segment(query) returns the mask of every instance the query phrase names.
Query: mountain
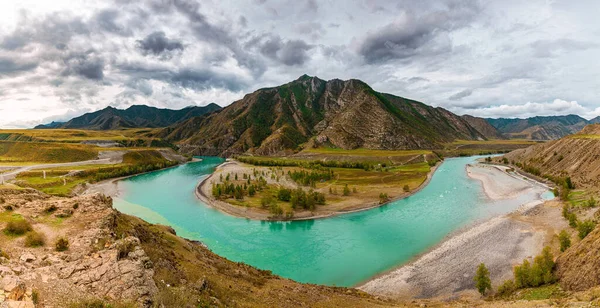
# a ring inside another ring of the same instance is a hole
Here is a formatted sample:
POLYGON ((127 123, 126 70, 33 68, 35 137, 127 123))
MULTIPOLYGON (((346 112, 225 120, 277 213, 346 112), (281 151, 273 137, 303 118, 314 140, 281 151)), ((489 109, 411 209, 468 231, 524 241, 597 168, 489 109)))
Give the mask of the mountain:
POLYGON ((58 128, 63 125, 64 125, 65 122, 58 122, 52 121, 51 123, 45 124, 41 124, 34 127, 34 129, 51 129, 58 128))
POLYGON ((542 175, 548 175, 557 178, 571 177, 576 186, 584 188, 589 187, 596 187, 600 185, 600 124, 587 125, 581 132, 553 141, 541 144, 535 145, 525 149, 520 149, 504 155, 510 161, 518 162, 531 168, 536 169, 542 175))
POLYGON ((158 136, 173 142, 178 142, 183 152, 200 155, 218 155, 227 156, 247 152, 262 155, 276 155, 290 153, 309 146, 331 146, 346 149, 364 148, 375 149, 428 149, 441 147, 441 144, 459 139, 472 140, 483 140, 487 138, 464 119, 442 108, 435 108, 416 101, 375 91, 361 80, 333 80, 327 81, 305 75, 294 81, 277 87, 260 89, 233 103, 219 112, 188 120, 164 129, 158 136))
POLYGON ((133 128, 146 127, 151 128, 162 127, 166 127, 185 120, 213 112, 222 109, 217 105, 213 103, 206 106, 197 106, 187 107, 179 110, 163 109, 142 105, 135 105, 123 110, 110 107, 94 112, 85 114, 79 117, 74 118, 64 123, 60 123, 54 122, 50 124, 37 126, 34 128, 61 128, 78 129, 107 130, 125 128, 133 128))
POLYGON ((541 116, 523 119, 511 118, 486 119, 492 126, 502 133, 512 138, 521 139, 544 140, 552 140, 561 138, 579 131, 587 125, 592 123, 581 117, 576 115, 567 115, 565 116, 549 116, 541 117, 541 116))
POLYGON ((600 116, 599 116, 597 117, 596 117, 590 120, 589 121, 590 124, 600 124, 600 116))
POLYGON ((506 139, 506 137, 486 120, 487 119, 472 116, 468 115, 464 115, 461 117, 473 127, 482 134, 488 139, 506 139))

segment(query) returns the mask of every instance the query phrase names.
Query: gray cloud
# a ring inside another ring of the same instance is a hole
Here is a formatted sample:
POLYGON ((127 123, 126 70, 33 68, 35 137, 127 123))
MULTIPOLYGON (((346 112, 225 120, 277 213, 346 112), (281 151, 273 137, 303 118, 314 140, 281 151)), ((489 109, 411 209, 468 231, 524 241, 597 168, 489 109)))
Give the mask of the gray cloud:
POLYGON ((470 89, 466 89, 462 91, 461 91, 450 96, 449 99, 455 101, 460 100, 471 95, 472 95, 473 91, 470 89))
MULTIPOLYGON (((594 90, 598 88, 596 59, 599 52, 600 26, 594 13, 600 10, 600 1, 583 0, 574 6, 558 1, 517 2, 454 0, 424 1, 348 0, 343 6, 331 1, 258 0, 236 3, 235 8, 218 1, 184 0, 88 0, 85 6, 57 6, 47 12, 21 5, 22 12, 12 12, 18 19, 0 19, 0 111, 44 102, 52 110, 90 111, 102 108, 109 104, 150 104, 163 107, 181 107, 191 103, 214 101, 224 106, 254 89, 286 83, 305 73, 325 79, 362 79, 377 90, 407 97, 457 112, 507 115, 520 109, 514 107, 530 102, 540 109, 557 99, 580 102, 581 108, 569 109, 586 116, 600 116, 600 103, 594 90), (19 104, 21 98, 31 99, 25 104, 19 104)), ((18 1, 8 5, 0 0, 0 10, 11 10, 20 5, 18 1)), ((15 112, 32 118, 36 110, 15 112)), ((0 118, 0 127, 7 121, 0 118)))
POLYGON ((84 35, 90 33, 87 24, 83 22, 81 18, 77 17, 66 17, 59 14, 52 14, 31 23, 23 24, 11 33, 3 37, 0 44, 0 48, 7 50, 14 50, 22 48, 31 43, 39 43, 48 46, 67 46, 74 35, 84 35))
POLYGON ((7 76, 12 76, 29 71, 36 69, 38 67, 38 63, 32 62, 28 62, 24 61, 22 62, 18 62, 12 59, 8 58, 0 57, 0 77, 7 76))
POLYGON ((179 41, 170 39, 166 37, 165 33, 161 31, 151 33, 142 40, 137 40, 137 48, 145 55, 152 54, 156 56, 160 56, 167 59, 171 57, 173 51, 183 51, 185 46, 179 41))
POLYGON ((117 19, 121 16, 118 10, 112 9, 106 9, 99 12, 95 15, 93 19, 95 25, 104 30, 113 33, 121 35, 128 36, 132 34, 131 29, 129 29, 120 24, 117 19))
POLYGON ((103 72, 105 63, 103 59, 94 54, 94 52, 88 52, 84 53, 76 53, 68 55, 64 60, 64 63, 66 67, 62 74, 66 76, 75 74, 92 80, 102 80, 104 77, 104 72, 103 72))
POLYGON ((258 45, 260 52, 265 56, 273 60, 279 61, 279 62, 288 66, 301 65, 307 61, 309 57, 307 52, 315 47, 302 40, 292 40, 284 41, 277 35, 270 34, 264 38, 258 38, 252 43, 258 45))
MULTIPOLYGON (((148 79, 161 81, 176 85, 184 88, 198 90, 204 90, 216 88, 225 89, 232 91, 239 91, 245 87, 247 83, 241 78, 235 74, 223 73, 207 68, 197 67, 199 68, 189 67, 173 70, 168 67, 159 65, 151 65, 141 62, 131 62, 127 63, 118 63, 115 68, 136 80, 148 79)), ((131 87, 139 90, 139 86, 134 83, 127 84, 131 87)))
POLYGON ((415 56, 432 55, 442 52, 446 53, 451 51, 451 46, 443 44, 447 40, 442 40, 442 45, 436 39, 445 35, 450 31, 467 25, 474 17, 479 8, 476 2, 449 1, 444 10, 436 10, 420 15, 413 11, 403 11, 397 20, 375 31, 370 32, 359 42, 358 53, 363 56, 368 63, 378 63, 396 59, 407 59, 415 56))

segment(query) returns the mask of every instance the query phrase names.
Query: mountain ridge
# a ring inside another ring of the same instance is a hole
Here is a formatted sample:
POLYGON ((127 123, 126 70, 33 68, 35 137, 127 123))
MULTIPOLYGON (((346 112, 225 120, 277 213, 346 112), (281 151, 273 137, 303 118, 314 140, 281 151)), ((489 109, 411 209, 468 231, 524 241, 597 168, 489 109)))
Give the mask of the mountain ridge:
POLYGON ((432 107, 417 101, 375 91, 368 84, 356 79, 345 80, 333 79, 328 81, 304 75, 294 81, 275 87, 259 89, 226 107, 217 113, 190 119, 164 129, 157 136, 180 144, 184 151, 199 155, 218 155, 229 156, 248 152, 259 155, 283 155, 298 151, 300 147, 321 146, 331 146, 346 149, 362 148, 379 149, 418 149, 433 148, 456 139, 477 140, 487 140, 486 136, 473 127, 463 118, 441 107, 432 107))
POLYGON ((191 118, 222 109, 217 105, 212 103, 205 106, 189 106, 182 109, 176 110, 164 108, 160 108, 144 105, 133 105, 125 109, 118 109, 110 106, 103 109, 76 117, 66 122, 53 122, 49 124, 44 124, 34 127, 37 129, 60 128, 69 129, 80 129, 103 130, 126 128, 151 128, 166 127, 191 118))
POLYGON ((511 138, 522 139, 543 140, 541 141, 554 140, 576 133, 588 125, 594 123, 577 115, 571 114, 562 116, 539 116, 527 118, 486 118, 485 120, 503 134, 511 138))

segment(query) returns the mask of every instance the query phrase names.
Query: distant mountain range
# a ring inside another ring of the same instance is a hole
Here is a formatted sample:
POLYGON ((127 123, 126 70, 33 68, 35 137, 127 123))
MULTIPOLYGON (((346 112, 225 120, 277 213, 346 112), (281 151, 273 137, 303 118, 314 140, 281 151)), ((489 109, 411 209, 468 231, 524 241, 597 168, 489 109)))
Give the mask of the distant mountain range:
POLYGON ((305 75, 294 81, 277 87, 258 90, 224 108, 219 112, 187 120, 163 130, 158 136, 181 145, 183 150, 196 155, 218 155, 227 156, 247 152, 262 155, 274 155, 292 153, 302 147, 330 146, 345 149, 365 148, 374 149, 424 149, 441 148, 443 143, 451 142, 457 139, 472 140, 485 140, 491 135, 496 136, 497 132, 482 119, 471 125, 472 119, 458 116, 442 108, 435 108, 413 100, 374 91, 370 86, 359 80, 333 80, 327 81, 305 75), (486 129, 483 133, 472 125, 480 125, 486 129))
POLYGON ((458 139, 469 140, 510 139, 552 140, 576 133, 589 124, 600 123, 600 116, 589 121, 577 115, 536 117, 524 119, 510 118, 479 118, 468 115, 458 116, 442 108, 435 108, 413 100, 375 91, 367 84, 359 80, 324 80, 304 75, 298 79, 277 87, 260 89, 222 109, 214 103, 201 107, 188 107, 180 110, 162 109, 141 105, 132 106, 124 110, 110 107, 74 118, 66 122, 54 122, 34 127, 39 129, 60 128, 106 130, 129 128, 164 128, 157 136, 182 145, 195 154, 216 155, 229 155, 248 152, 268 155, 278 153, 282 154, 296 151, 301 146, 332 146, 347 149, 362 147, 376 149, 424 149, 439 148, 442 144, 458 139))
POLYGON ((549 116, 543 117, 541 116, 523 119, 514 118, 485 119, 501 133, 510 138, 519 139, 544 140, 550 140, 559 139, 565 136, 576 133, 583 129, 586 125, 600 123, 600 116, 589 121, 577 115, 567 115, 565 116, 549 116))
POLYGON ((166 127, 188 119, 210 113, 222 109, 217 105, 212 103, 206 106, 197 106, 187 107, 179 110, 163 109, 142 105, 135 105, 123 110, 110 107, 74 118, 67 122, 53 122, 49 124, 39 125, 34 128, 39 129, 60 128, 79 129, 102 130, 107 130, 127 128, 149 128, 166 127))

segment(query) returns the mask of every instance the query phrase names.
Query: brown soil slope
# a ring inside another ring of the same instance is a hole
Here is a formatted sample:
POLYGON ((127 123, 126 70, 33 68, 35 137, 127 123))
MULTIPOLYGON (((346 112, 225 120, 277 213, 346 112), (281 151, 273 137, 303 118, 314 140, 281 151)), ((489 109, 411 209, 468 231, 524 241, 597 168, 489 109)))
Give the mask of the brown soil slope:
POLYGON ((581 241, 570 248, 557 259, 557 275, 563 288, 574 291, 581 291, 586 290, 595 286, 600 285, 600 229, 596 228, 593 232, 589 234, 581 241))
POLYGON ((577 186, 583 188, 587 188, 598 187, 600 183, 600 125, 596 124, 587 126, 583 130, 576 134, 568 136, 558 140, 529 147, 529 148, 517 150, 505 155, 509 160, 522 163, 539 169, 541 174, 559 177, 570 176, 577 186))

